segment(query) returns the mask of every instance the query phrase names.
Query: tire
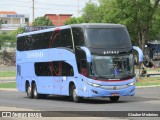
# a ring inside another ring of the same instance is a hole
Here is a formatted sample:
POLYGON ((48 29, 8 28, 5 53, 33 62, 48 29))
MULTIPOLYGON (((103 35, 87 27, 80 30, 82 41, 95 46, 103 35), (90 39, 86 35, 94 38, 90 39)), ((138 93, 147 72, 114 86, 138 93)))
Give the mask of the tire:
POLYGON ((33 95, 34 99, 39 99, 40 97, 38 93, 37 92, 37 88, 36 83, 33 83, 33 95))
POLYGON ((26 90, 28 98, 33 98, 33 91, 29 84, 30 83, 27 83, 26 88, 26 90))
POLYGON ((75 85, 73 85, 72 88, 72 98, 75 103, 79 103, 82 99, 82 97, 77 96, 77 91, 75 85))
POLYGON ((40 99, 48 97, 47 96, 46 94, 39 94, 37 91, 37 87, 35 82, 33 85, 33 98, 36 99, 40 99))
POLYGON ((120 97, 118 96, 111 96, 113 97, 109 97, 111 102, 117 102, 118 101, 120 97))

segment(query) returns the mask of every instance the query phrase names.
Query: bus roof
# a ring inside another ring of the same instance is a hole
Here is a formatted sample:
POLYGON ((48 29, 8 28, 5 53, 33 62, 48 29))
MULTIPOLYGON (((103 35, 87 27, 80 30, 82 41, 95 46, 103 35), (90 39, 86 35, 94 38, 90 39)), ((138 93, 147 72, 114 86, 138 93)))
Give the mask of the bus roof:
POLYGON ((63 26, 56 27, 42 30, 34 31, 25 33, 19 34, 16 36, 19 37, 29 35, 41 33, 48 32, 52 31, 58 28, 63 29, 74 27, 89 28, 122 28, 126 27, 120 24, 115 24, 101 23, 83 23, 81 24, 74 24, 63 26))
POLYGON ((83 23, 81 24, 72 24, 69 26, 73 27, 77 27, 90 28, 119 28, 126 27, 120 24, 116 24, 102 23, 83 23))
POLYGON ((16 37, 20 37, 30 35, 42 33, 49 32, 54 30, 58 28, 63 29, 70 28, 70 26, 66 25, 68 26, 63 26, 51 28, 46 29, 42 30, 40 30, 29 32, 24 33, 16 35, 18 36, 16 37))

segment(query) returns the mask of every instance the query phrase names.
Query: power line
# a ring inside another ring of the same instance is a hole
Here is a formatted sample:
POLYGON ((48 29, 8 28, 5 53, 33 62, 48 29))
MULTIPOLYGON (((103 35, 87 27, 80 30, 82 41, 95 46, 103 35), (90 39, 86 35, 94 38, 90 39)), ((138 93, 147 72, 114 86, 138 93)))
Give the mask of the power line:
POLYGON ((1 5, 7 5, 11 6, 24 7, 31 8, 31 7, 19 5, 12 4, 6 3, 1 3, 1 5))
MULTIPOLYGON (((56 6, 69 7, 78 7, 76 5, 72 5, 62 4, 50 4, 42 2, 36 1, 34 2, 37 4, 39 4, 51 6, 56 6)), ((84 6, 79 6, 82 7, 84 6)))
MULTIPOLYGON (((40 2, 37 0, 32 0, 24 1, 16 0, 12 1, 10 0, 6 3, 4 0, 5 3, 2 2, 4 1, 0 1, 0 4, 3 5, 23 8, 23 9, 27 9, 27 8, 31 10, 32 8, 32 16, 34 21, 35 14, 35 10, 41 10, 41 11, 45 10, 60 11, 69 11, 73 13, 73 12, 77 12, 77 15, 79 15, 79 13, 83 10, 81 10, 83 6, 79 4, 83 2, 80 0, 74 0, 74 4, 72 1, 73 5, 69 4, 63 4, 65 3, 60 4, 54 3, 56 2, 52 3, 48 3, 40 2), (39 5, 43 5, 42 7, 39 5), (68 7, 69 9, 66 8, 68 7)), ((84 0, 82 1, 86 1, 86 2, 88 1, 84 0)), ((98 0, 93 0, 96 1, 98 0)))
MULTIPOLYGON (((46 7, 48 8, 40 7, 35 7, 35 9, 46 9, 50 10, 50 9, 54 10, 58 10, 69 11, 76 11, 78 10, 74 10, 72 9, 73 10, 69 9, 71 10, 65 9, 60 9, 50 8, 46 7)), ((5 5, 14 6, 20 7, 33 8, 33 7, 24 6, 20 5, 11 4, 7 3, 1 3, 0 1, 1 5, 5 5)))
MULTIPOLYGON (((25 3, 31 3, 31 1, 25 2, 27 1, 23 1, 13 0, 15 1, 12 0, 8 2, 12 2, 25 3)), ((0 1, 3 2, 7 2, 5 1, 0 1)))
POLYGON ((49 8, 39 7, 35 7, 35 9, 44 9, 53 10, 57 10, 70 11, 78 11, 75 9, 76 10, 71 9, 73 10, 69 9, 71 10, 67 9, 61 9, 49 8))

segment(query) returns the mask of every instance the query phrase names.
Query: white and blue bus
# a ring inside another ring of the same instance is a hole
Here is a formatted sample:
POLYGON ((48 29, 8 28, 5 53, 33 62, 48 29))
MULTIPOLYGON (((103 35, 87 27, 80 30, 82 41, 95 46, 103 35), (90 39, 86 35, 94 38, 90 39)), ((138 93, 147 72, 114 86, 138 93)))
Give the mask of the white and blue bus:
POLYGON ((16 63, 17 73, 16 78, 17 84, 17 88, 19 91, 26 92, 29 98, 34 98, 36 99, 44 97, 48 95, 56 95, 71 96, 74 102, 79 102, 83 98, 105 97, 109 97, 112 102, 118 101, 120 96, 131 96, 135 95, 135 82, 136 82, 134 70, 134 62, 133 49, 137 50, 139 54, 139 62, 143 61, 143 54, 141 50, 137 47, 133 47, 128 33, 126 28, 122 25, 116 24, 74 24, 72 25, 64 26, 47 29, 20 34, 17 37, 16 63))

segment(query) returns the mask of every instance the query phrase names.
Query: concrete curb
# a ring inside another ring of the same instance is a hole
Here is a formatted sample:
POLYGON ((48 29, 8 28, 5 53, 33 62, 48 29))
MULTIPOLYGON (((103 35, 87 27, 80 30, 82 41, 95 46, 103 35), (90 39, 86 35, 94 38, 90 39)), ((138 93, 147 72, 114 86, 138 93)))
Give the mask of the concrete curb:
POLYGON ((145 88, 156 87, 160 87, 160 85, 151 85, 149 86, 138 86, 135 88, 145 88))
POLYGON ((0 90, 2 90, 5 91, 3 90, 10 91, 19 91, 15 88, 0 88, 0 90))

